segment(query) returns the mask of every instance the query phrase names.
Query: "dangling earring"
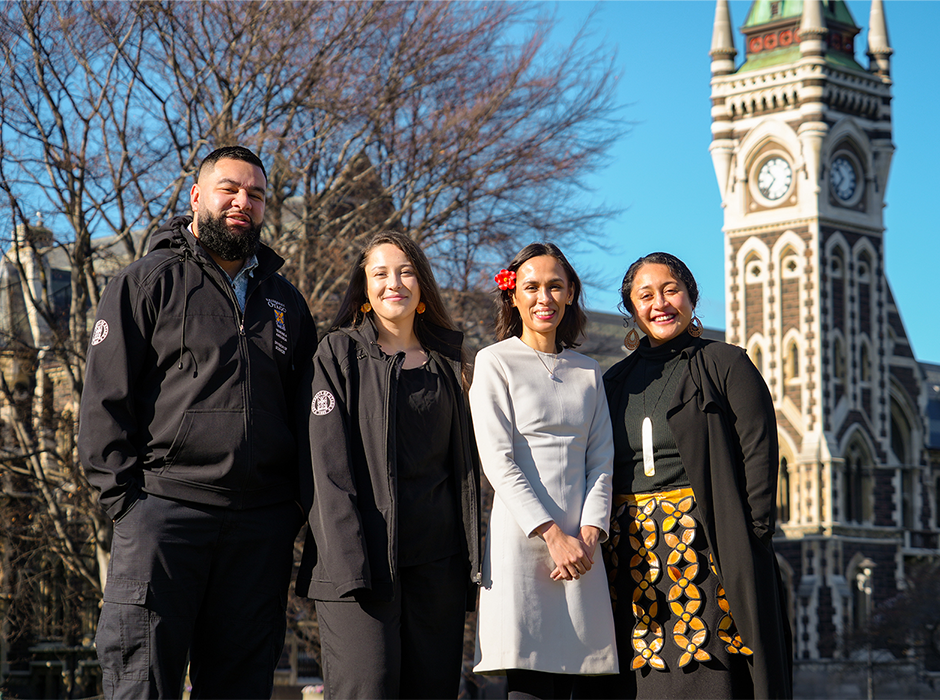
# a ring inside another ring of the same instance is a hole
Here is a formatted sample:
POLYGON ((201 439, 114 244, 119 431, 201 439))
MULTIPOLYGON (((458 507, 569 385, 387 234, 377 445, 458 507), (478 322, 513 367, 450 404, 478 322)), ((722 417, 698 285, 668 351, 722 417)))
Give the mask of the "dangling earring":
MULTIPOLYGON (((636 350, 640 343, 640 337, 631 319, 628 326, 630 329, 626 335, 623 344, 630 352, 636 350)), ((628 322, 625 318, 624 325, 627 326, 628 322)))
POLYGON ((697 316, 693 315, 693 317, 689 324, 687 328, 688 332, 691 336, 696 338, 700 337, 703 333, 704 327, 702 323, 697 316))
POLYGON ((363 314, 368 313, 372 308, 371 303, 367 301, 361 305, 360 310, 363 314))
POLYGON ((420 301, 418 305, 416 306, 416 310, 417 314, 422 314, 426 311, 426 306, 424 302, 420 301))

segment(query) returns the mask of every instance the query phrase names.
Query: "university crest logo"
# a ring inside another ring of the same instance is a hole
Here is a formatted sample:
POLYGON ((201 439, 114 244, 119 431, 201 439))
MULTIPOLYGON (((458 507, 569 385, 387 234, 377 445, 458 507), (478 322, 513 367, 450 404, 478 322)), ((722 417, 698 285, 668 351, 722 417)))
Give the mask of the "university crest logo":
POLYGON ((109 324, 103 319, 99 319, 94 326, 93 334, 91 342, 92 346, 96 346, 105 340, 109 332, 109 324))
POLYGON ((333 396, 329 391, 321 390, 314 396, 312 403, 312 412, 314 415, 321 416, 325 415, 332 411, 335 406, 335 400, 333 396))

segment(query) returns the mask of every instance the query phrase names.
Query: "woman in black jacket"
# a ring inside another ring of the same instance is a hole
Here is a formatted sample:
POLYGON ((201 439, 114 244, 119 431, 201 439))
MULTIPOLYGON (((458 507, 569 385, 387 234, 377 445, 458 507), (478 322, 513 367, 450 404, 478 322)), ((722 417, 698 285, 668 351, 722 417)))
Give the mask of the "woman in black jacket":
POLYGON ((694 312, 699 293, 693 276, 681 259, 666 253, 653 253, 637 260, 626 272, 621 290, 623 308, 646 337, 631 328, 624 343, 635 352, 606 372, 605 382, 615 435, 614 498, 610 538, 605 548, 622 671, 610 693, 620 698, 701 697, 792 697, 790 634, 772 541, 778 461, 777 432, 773 402, 762 376, 739 347, 700 338, 703 329, 694 312))
POLYGON ((373 238, 358 256, 341 309, 315 354, 309 434, 312 470, 304 489, 310 527, 298 576, 298 593, 316 600, 326 698, 436 698, 457 697, 461 670, 465 610, 473 608, 479 579, 479 470, 466 401, 462 339, 449 318, 426 256, 410 238, 400 233, 383 233, 373 238))

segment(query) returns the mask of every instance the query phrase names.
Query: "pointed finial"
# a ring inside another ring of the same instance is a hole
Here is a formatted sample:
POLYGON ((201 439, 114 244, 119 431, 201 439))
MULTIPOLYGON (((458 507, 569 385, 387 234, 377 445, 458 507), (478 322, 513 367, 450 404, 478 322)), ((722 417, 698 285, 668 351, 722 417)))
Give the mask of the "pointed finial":
POLYGON ((734 71, 734 60, 737 52, 735 48, 728 0, 717 0, 710 55, 712 59, 711 71, 713 75, 724 75, 734 71))
POLYGON ((828 31, 823 19, 822 0, 804 0, 799 34, 801 41, 801 55, 815 55, 820 56, 825 53, 825 43, 824 38, 828 31))
POLYGON ((868 49, 867 54, 870 60, 869 71, 887 77, 890 73, 890 57, 893 53, 889 40, 883 4, 883 0, 873 0, 871 7, 868 37, 868 49))

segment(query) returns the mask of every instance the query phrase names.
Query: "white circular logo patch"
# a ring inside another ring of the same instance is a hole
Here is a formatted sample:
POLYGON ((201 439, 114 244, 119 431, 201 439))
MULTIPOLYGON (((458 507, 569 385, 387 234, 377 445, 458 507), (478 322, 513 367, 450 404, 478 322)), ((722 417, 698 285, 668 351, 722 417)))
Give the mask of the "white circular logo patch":
POLYGON ((109 332, 109 328, 108 323, 102 319, 96 322, 93 333, 91 344, 94 346, 99 344, 105 340, 109 332))
POLYGON ((332 394, 329 391, 323 390, 316 394, 312 402, 312 412, 314 415, 321 416, 325 415, 332 411, 335 406, 335 400, 332 394))

